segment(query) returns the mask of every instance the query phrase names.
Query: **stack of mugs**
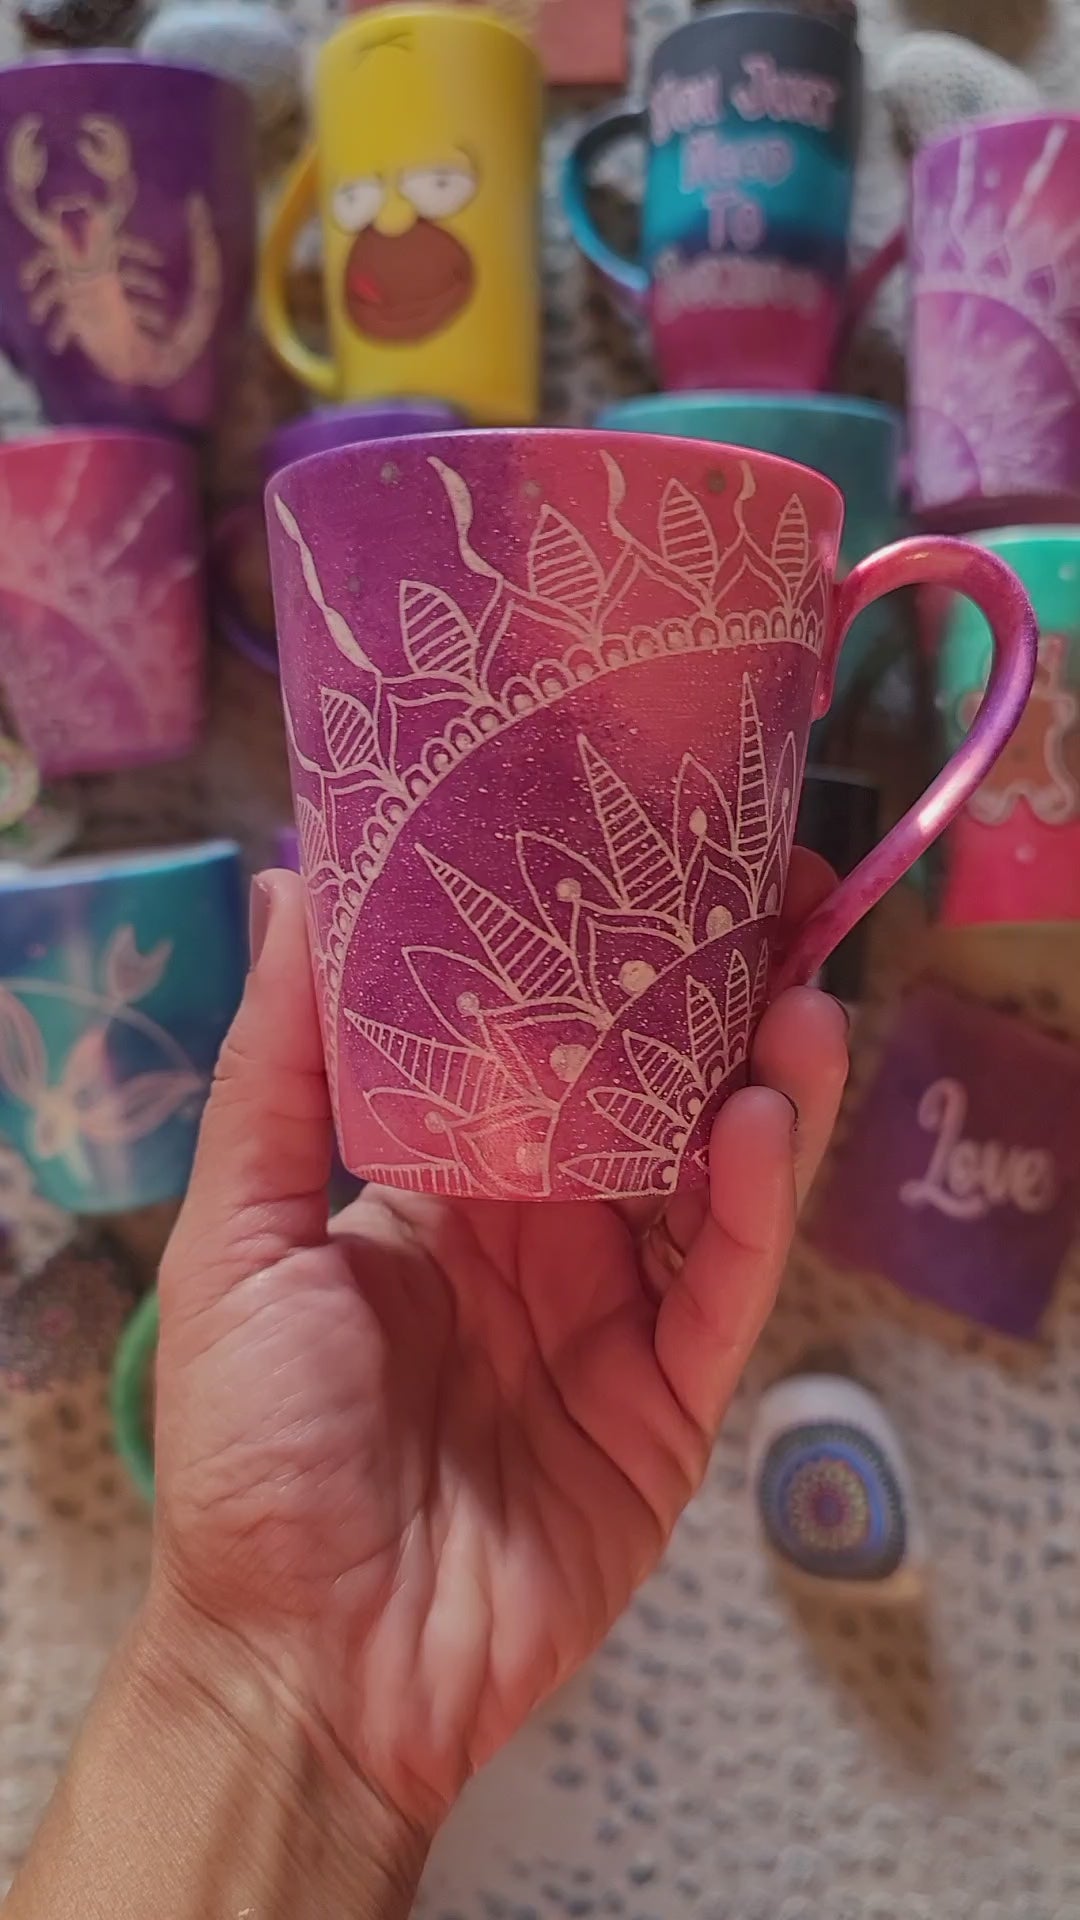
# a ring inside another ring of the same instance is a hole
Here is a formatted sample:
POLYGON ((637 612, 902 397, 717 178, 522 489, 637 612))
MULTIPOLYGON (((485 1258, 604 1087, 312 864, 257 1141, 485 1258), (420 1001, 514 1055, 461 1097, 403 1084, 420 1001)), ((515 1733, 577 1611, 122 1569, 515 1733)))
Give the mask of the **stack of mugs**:
POLYGON ((1035 663, 1030 605, 997 556, 948 540, 893 541, 900 524, 900 420, 886 409, 823 395, 846 328, 893 256, 848 286, 847 239, 861 84, 853 11, 756 4, 705 11, 660 44, 650 69, 647 101, 587 126, 568 164, 567 205, 582 245, 629 296, 647 301, 665 394, 610 410, 593 430, 539 429, 536 187, 543 84, 527 40, 484 9, 400 6, 364 11, 323 48, 315 77, 315 146, 296 168, 268 234, 259 290, 265 328, 285 363, 323 398, 362 408, 439 403, 465 416, 454 430, 366 437, 340 409, 325 425, 337 444, 275 469, 266 496, 279 665, 326 1056, 343 1163, 358 1177, 457 1199, 623 1199, 701 1186, 717 1107, 745 1079, 754 1026, 770 992, 811 975, 956 813, 991 767, 1026 702, 1035 663), (998 661, 981 722, 922 801, 794 930, 781 917, 811 727, 876 634, 883 595, 933 583, 973 595, 994 626, 998 661), (616 133, 644 133, 649 143, 643 265, 614 254, 591 223, 584 193, 591 162, 616 133), (329 359, 300 341, 286 312, 287 264, 300 228, 317 207, 323 231, 329 359))
MULTIPOLYGON (((1038 676, 1024 723, 990 783, 974 795, 949 835, 940 915, 946 926, 1073 921, 1080 917, 1080 745, 1080 492, 1080 114, 1030 111, 975 120, 929 138, 913 160, 908 221, 856 277, 848 279, 847 234, 860 115, 861 67, 854 6, 756 0, 707 9, 660 43, 649 65, 643 98, 594 118, 572 148, 564 178, 564 200, 578 245, 622 297, 646 311, 663 393, 606 409, 605 426, 726 440, 784 455, 828 474, 846 497, 843 563, 850 567, 907 523, 931 532, 969 535, 1014 566, 1034 600, 1041 631, 1038 676), (910 278, 907 424, 892 410, 827 392, 853 324, 885 279, 904 264, 910 278), (641 250, 631 258, 609 244, 592 214, 588 189, 595 162, 621 138, 646 144, 641 250)), ((956 747, 978 711, 991 660, 990 632, 978 608, 932 590, 920 595, 920 622, 933 660, 947 746, 956 747)), ((839 694, 874 679, 889 656, 890 609, 880 605, 860 618, 837 667, 839 694)), ((856 793, 849 853, 859 854, 856 812, 866 818, 865 792, 856 793)), ((843 834, 828 850, 845 859, 843 834)))
POLYGON ((6 729, 0 748, 0 1128, 26 1157, 45 1196, 73 1213, 113 1212, 164 1199, 183 1190, 212 1065, 241 990, 245 959, 239 852, 229 841, 148 854, 56 859, 78 827, 64 809, 35 804, 39 782, 182 758, 198 744, 204 720, 207 639, 199 453, 217 420, 245 333, 253 275, 255 224, 253 130, 244 92, 209 72, 111 52, 34 60, 0 73, 0 345, 38 395, 49 427, 0 446, 0 692, 6 729))

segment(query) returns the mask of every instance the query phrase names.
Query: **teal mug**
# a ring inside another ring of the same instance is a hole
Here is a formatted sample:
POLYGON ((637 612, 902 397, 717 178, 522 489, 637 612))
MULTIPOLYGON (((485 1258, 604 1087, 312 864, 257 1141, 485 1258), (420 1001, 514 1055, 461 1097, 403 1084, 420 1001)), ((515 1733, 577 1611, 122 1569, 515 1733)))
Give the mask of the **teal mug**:
MULTIPOLYGON (((1031 598, 1039 628, 1039 654, 1034 686, 1019 725, 999 760, 950 827, 943 844, 945 871, 937 910, 943 925, 954 926, 1074 923, 1080 920, 1080 525, 1006 527, 970 537, 1013 567, 1031 598)), ((963 741, 977 712, 990 670, 991 639, 984 621, 957 596, 923 596, 942 720, 942 760, 963 741)))
MULTIPOLYGON (((792 460, 823 473, 844 495, 845 517, 840 559, 841 576, 874 551, 899 537, 905 530, 901 496, 902 421, 895 409, 860 399, 812 394, 792 395, 715 392, 659 394, 615 403, 602 411, 594 424, 610 430, 654 433, 740 446, 792 460)), ((855 622, 841 652, 836 676, 836 697, 841 700, 858 676, 873 666, 874 656, 892 624, 888 599, 871 605, 855 622)))

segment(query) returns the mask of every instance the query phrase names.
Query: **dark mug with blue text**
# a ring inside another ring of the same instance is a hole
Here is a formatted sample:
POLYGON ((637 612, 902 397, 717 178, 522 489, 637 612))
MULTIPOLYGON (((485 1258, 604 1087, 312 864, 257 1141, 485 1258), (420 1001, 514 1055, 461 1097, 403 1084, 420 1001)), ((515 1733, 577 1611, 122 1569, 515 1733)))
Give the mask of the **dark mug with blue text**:
POLYGON ((662 40, 649 63, 644 100, 605 112, 588 123, 569 154, 562 187, 571 227, 579 247, 612 283, 647 303, 661 384, 670 391, 722 387, 779 391, 820 390, 829 380, 851 305, 848 286, 848 230, 861 107, 862 73, 853 20, 818 17, 774 5, 754 4, 701 13, 662 40), (594 164, 611 145, 629 137, 644 138, 648 149, 640 258, 630 258, 604 241, 588 206, 588 184, 594 164))

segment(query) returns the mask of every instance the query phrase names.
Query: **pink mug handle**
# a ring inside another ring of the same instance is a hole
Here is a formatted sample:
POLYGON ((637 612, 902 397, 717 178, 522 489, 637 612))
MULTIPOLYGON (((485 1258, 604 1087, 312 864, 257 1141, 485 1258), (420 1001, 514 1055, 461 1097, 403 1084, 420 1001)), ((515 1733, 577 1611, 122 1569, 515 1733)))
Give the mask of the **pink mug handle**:
POLYGON ((839 650, 854 620, 877 598, 905 587, 930 585, 966 595, 984 613, 993 634, 994 652, 988 687, 971 729, 951 759, 922 796, 876 847, 804 922, 781 957, 772 984, 773 993, 808 982, 857 923, 917 861, 954 818, 990 770, 1019 722, 1034 680, 1038 639, 1035 615, 1026 592, 1012 570, 993 553, 958 540, 928 536, 901 540, 859 562, 837 589, 833 617, 814 700, 814 718, 820 717, 830 705, 839 650))
POLYGON ((834 354, 834 366, 839 366, 862 319, 884 283, 906 258, 908 241, 906 228, 900 227, 881 245, 852 278, 848 288, 841 325, 834 354))

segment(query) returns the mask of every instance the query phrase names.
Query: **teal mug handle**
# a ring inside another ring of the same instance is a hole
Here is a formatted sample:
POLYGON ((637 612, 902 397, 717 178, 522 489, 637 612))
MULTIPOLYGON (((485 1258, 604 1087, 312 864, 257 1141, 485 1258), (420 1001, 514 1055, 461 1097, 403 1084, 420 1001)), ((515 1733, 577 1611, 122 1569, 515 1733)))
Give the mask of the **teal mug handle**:
POLYGON ((650 276, 640 260, 612 246, 602 235, 590 211, 588 194, 592 169, 605 152, 625 139, 645 139, 645 108, 631 103, 596 114, 586 123, 567 155, 562 176, 562 197, 573 237, 582 254, 613 284, 642 302, 649 292, 650 276))

